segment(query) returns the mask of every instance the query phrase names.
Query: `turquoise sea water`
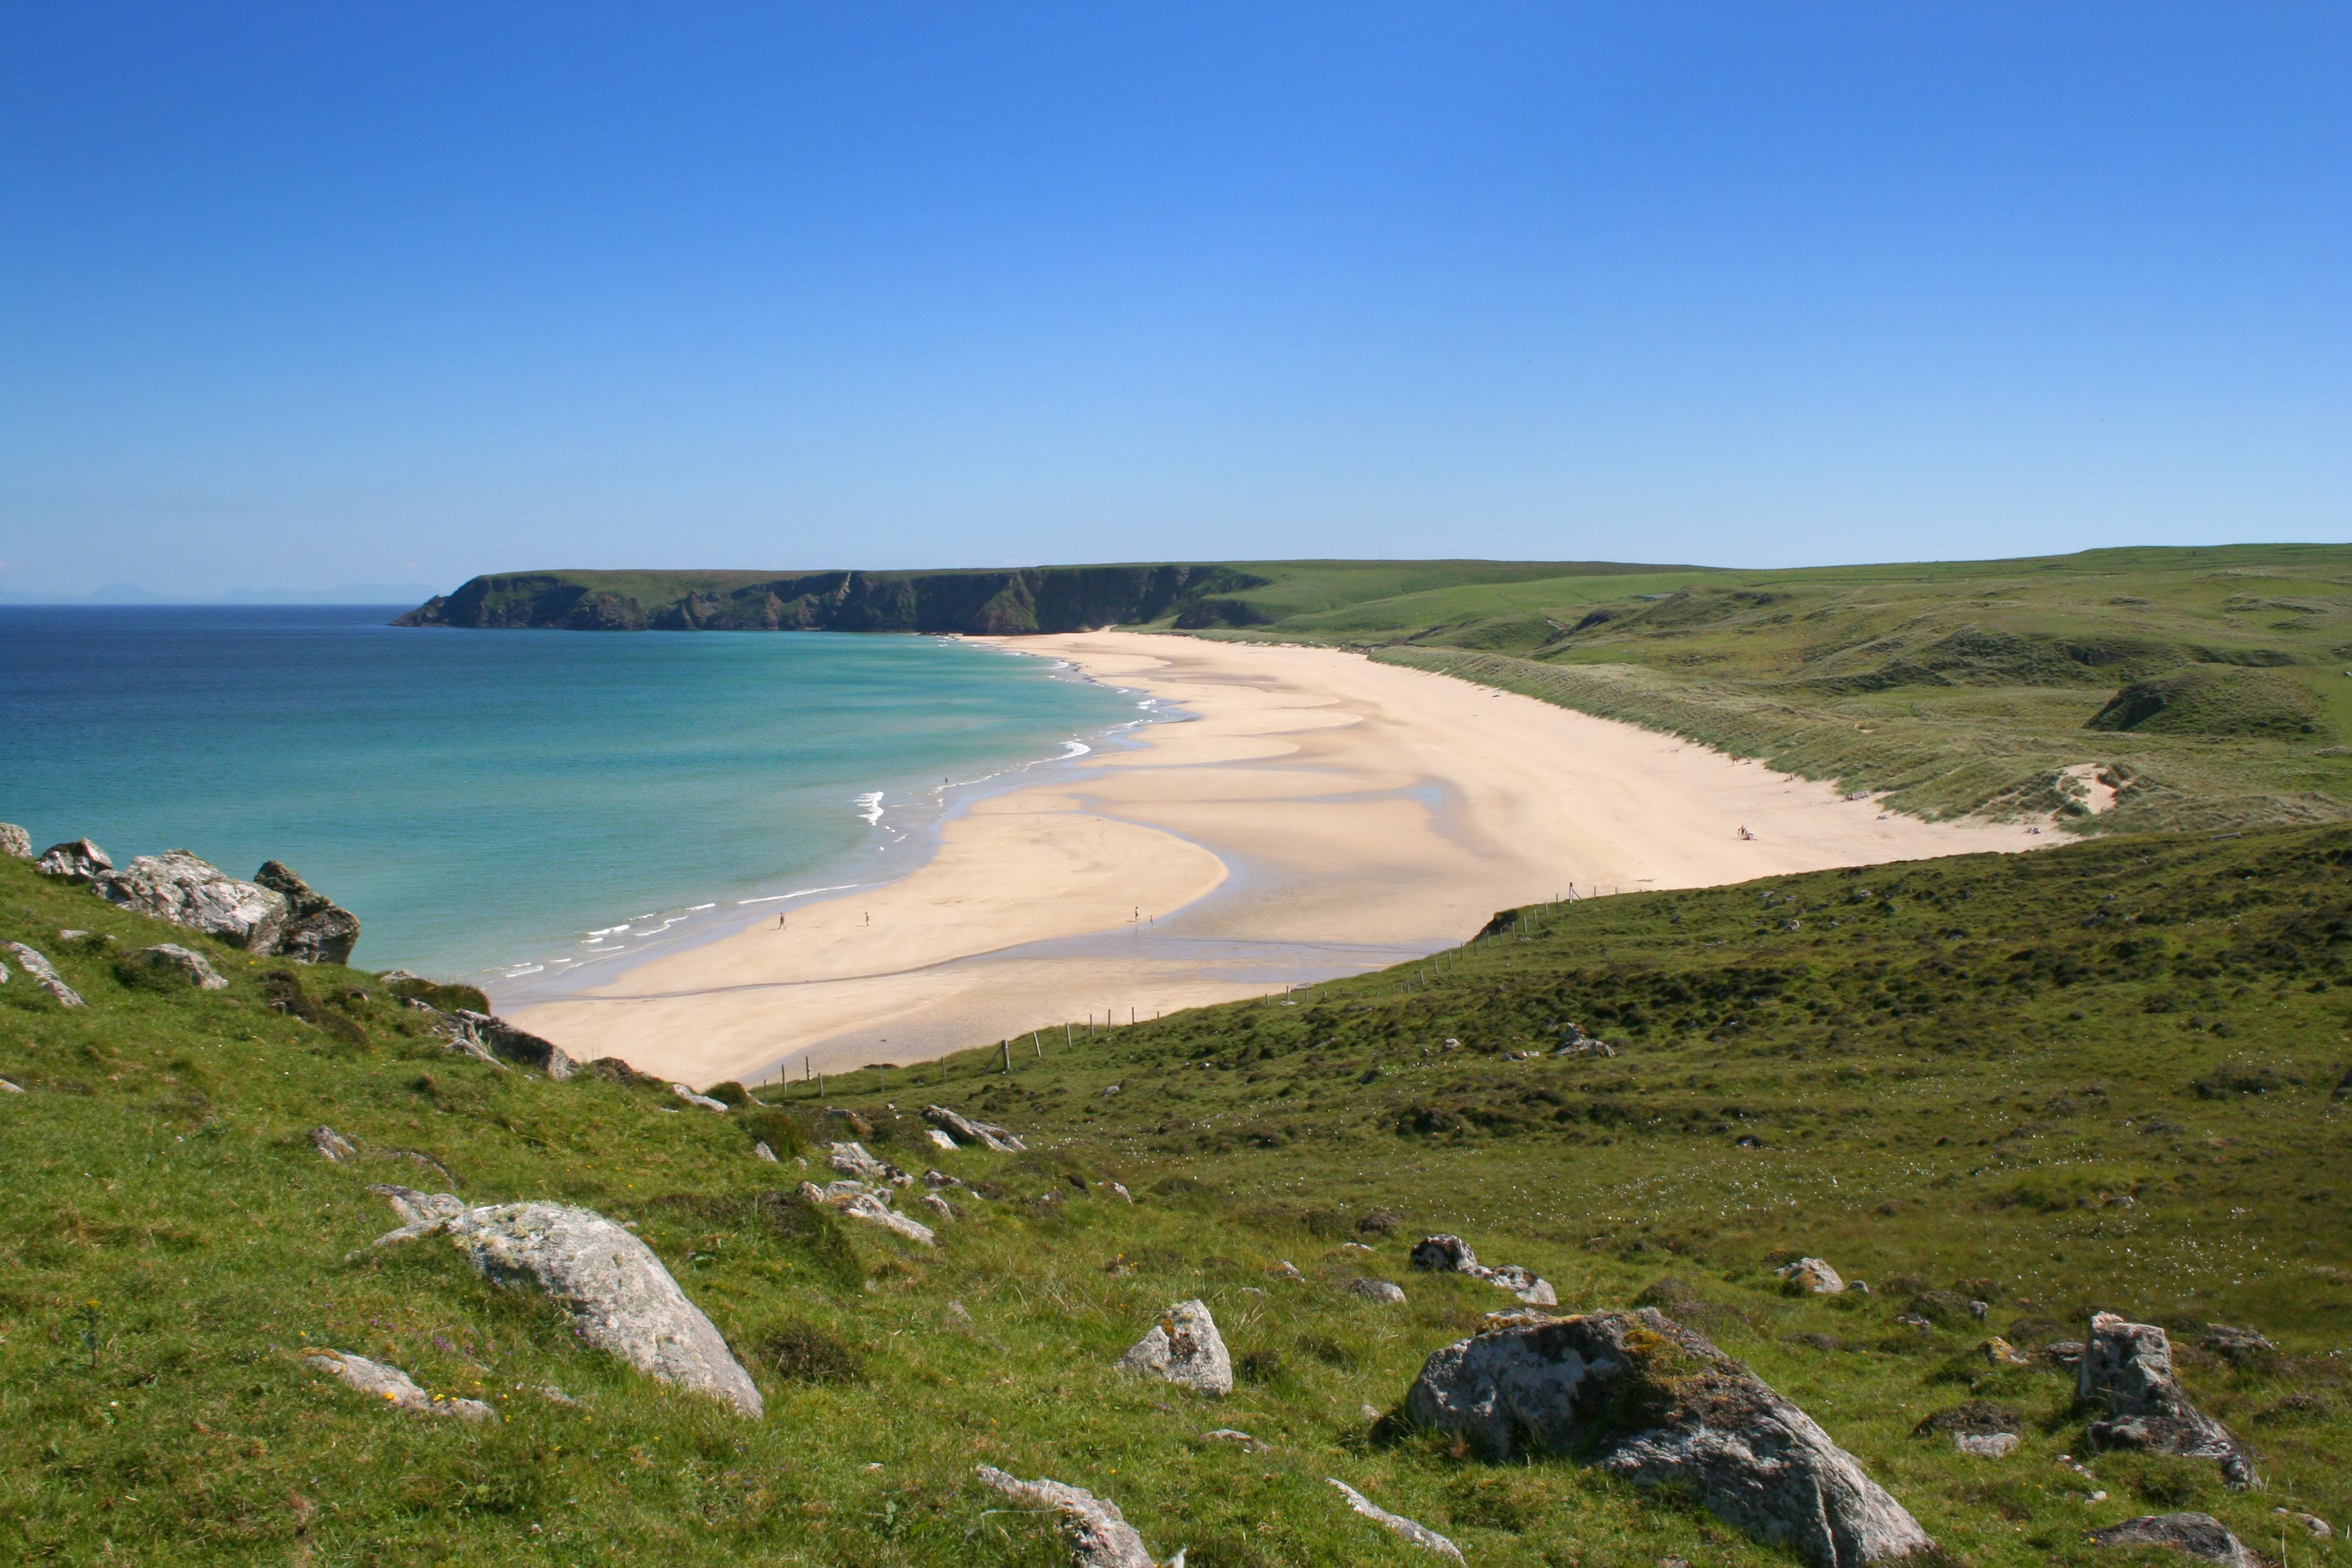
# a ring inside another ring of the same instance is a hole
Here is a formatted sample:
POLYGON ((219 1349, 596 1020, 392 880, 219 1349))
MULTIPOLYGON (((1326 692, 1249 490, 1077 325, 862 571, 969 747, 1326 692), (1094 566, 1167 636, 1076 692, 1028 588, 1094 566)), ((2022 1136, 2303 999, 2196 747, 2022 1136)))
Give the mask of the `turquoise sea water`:
POLYGON ((499 633, 389 628, 384 607, 192 608, 0 607, 0 819, 26 826, 37 846, 87 835, 116 858, 184 847, 240 877, 275 856, 362 918, 359 964, 544 987, 572 968, 755 913, 758 900, 811 888, 881 879, 908 868, 946 802, 1148 717, 1134 697, 1073 678, 1050 661, 940 639, 826 634, 499 633))

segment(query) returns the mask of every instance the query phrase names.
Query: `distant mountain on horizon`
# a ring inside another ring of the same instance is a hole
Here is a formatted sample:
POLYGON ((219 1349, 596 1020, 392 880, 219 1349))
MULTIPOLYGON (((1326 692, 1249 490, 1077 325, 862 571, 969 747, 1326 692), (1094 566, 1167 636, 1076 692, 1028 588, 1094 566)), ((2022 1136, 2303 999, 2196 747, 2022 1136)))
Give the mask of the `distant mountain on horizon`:
POLYGON ((412 605, 434 592, 425 584, 396 583, 343 584, 322 589, 236 588, 208 595, 163 595, 132 583, 121 582, 81 594, 0 592, 0 603, 28 605, 412 605))

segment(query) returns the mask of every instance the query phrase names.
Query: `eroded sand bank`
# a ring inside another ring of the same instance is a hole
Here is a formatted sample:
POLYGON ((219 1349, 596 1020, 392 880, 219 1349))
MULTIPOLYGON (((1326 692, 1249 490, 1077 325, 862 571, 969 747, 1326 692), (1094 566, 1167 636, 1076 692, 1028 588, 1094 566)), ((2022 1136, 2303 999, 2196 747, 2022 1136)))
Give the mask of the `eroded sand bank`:
POLYGON ((699 1084, 785 1065, 790 1076, 924 1058, 1087 1019, 1138 1016, 1277 989, 1286 982, 1371 969, 1466 939, 1497 909, 1576 893, 1710 885, 1827 867, 2043 846, 2021 826, 1921 823, 1666 736, 1347 653, 1122 633, 1014 638, 1006 646, 1066 658, 1088 674, 1143 690, 1198 716, 1139 731, 1139 747, 1087 756, 1055 782, 982 800, 946 826, 934 859, 898 882, 802 908, 788 918, 636 966, 601 988, 519 1011, 515 1020, 584 1058, 616 1054, 646 1070, 699 1084))

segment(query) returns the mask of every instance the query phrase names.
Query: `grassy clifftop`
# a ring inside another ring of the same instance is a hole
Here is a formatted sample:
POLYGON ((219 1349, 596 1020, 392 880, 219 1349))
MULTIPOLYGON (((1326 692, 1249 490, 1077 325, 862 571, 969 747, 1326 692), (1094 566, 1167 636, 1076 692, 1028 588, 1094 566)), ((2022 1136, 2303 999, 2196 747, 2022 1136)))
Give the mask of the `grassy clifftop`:
POLYGON ((1978 1564, 2128 1563, 2083 1532, 2135 1513, 2200 1508, 2276 1553, 2278 1505, 2348 1518, 2347 1114, 2333 1090, 2352 1058, 2352 828, 2323 827, 2223 838, 2114 837, 2032 857, 1963 858, 1510 912, 1464 951, 1283 1001, 1202 1009, 1091 1038, 977 1052, 869 1083, 762 1091, 781 1108, 710 1114, 653 1087, 548 1079, 447 1054, 366 973, 258 963, 0 860, 0 938, 42 947, 90 1005, 67 1012, 16 974, 0 994, 1 1118, 10 1164, 0 1200, 0 1535, 21 1561, 1037 1563, 1065 1560, 1043 1524, 972 1485, 977 1462, 1086 1485, 1117 1500, 1156 1548, 1208 1565, 1427 1561, 1344 1510, 1327 1475, 1450 1534, 1481 1564, 1787 1563, 1699 1512, 1558 1460, 1499 1467, 1375 1430, 1425 1356, 1510 1300, 1476 1280, 1410 1272, 1409 1242, 1442 1229, 1553 1280, 1567 1310, 1651 1300, 1706 1332, 1810 1411, 1953 1552, 1978 1564), (365 1185, 389 1180, 466 1196, 570 1200, 635 1225, 761 1383, 770 1414, 748 1424, 587 1350, 548 1302, 487 1285, 440 1243, 369 1250, 395 1219, 365 1185), (1971 1348, 1990 1331, 2028 1350, 2074 1337, 2095 1306, 2172 1326, 2191 1394, 2257 1451, 2269 1489, 2227 1494, 2210 1463, 2109 1454, 2088 1460, 2067 1378, 2047 1363, 1996 1368, 1971 1348), (934 1252, 793 1202, 792 1141, 858 1128, 883 1156, 972 1182, 934 1252), (1215 1405, 1108 1370, 1167 1303, 1198 1295, 1216 1311, 1244 1375, 1215 1405), (358 1351, 502 1413, 488 1427, 401 1415, 305 1371, 306 1343, 358 1351), (1006 1122, 1031 1139, 1027 1156, 935 1152, 906 1113, 934 1100, 1006 1122), (1973 1398, 2011 1408, 2024 1446, 2002 1461, 1966 1458, 1922 1420, 1973 1398), (222 993, 152 988, 116 955, 167 937, 205 950, 232 982, 222 993), (1801 1251, 1873 1284, 1870 1296, 1787 1297, 1769 1268, 1801 1251), (2211 1321, 2262 1330, 2278 1349, 2234 1360, 2199 1348, 2211 1321), (1570 1020, 1618 1044, 1610 1058, 1547 1055, 1570 1020), (357 1164, 330 1164, 308 1137, 323 1122, 360 1145, 357 1164), (1360 1276, 1403 1284, 1402 1307, 1349 1293, 1360 1276), (755 1135, 785 1146, 782 1168, 752 1158, 755 1135))

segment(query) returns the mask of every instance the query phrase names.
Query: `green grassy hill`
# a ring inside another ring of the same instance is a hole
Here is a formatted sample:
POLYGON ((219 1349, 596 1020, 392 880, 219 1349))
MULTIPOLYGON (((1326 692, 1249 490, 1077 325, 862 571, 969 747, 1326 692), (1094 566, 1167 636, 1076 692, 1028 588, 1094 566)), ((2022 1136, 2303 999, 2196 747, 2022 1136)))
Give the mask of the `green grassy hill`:
POLYGON ((0 1538, 20 1562, 1039 1563, 1066 1560, 1045 1526, 973 1485, 975 1463, 1089 1487, 1116 1500, 1158 1550, 1206 1566, 1428 1561, 1344 1510, 1325 1476, 1455 1537, 1475 1564, 1787 1563, 1696 1510, 1558 1461, 1493 1467, 1378 1426, 1425 1356, 1511 1300, 1479 1281, 1409 1271, 1411 1240, 1444 1229, 1554 1281, 1565 1310, 1661 1301, 1806 1407, 1957 1556, 1981 1565, 2137 1562, 2084 1543, 2084 1528, 2143 1512, 2204 1509, 2275 1555, 2281 1505, 2350 1520, 2347 1121, 2334 1090, 2351 1059, 2352 829, 2326 826, 2218 837, 2113 837, 2032 857, 1961 858, 1515 911, 1463 951, 1281 1001, 1203 1009, 1097 1037, 977 1051, 869 1085, 782 1086, 724 1116, 592 1075, 563 1084, 447 1053, 375 976, 254 960, 0 860, 0 936, 47 951, 89 1005, 68 1012, 16 973, 0 1003, 0 1538), (761 1383, 769 1414, 749 1424, 585 1349, 547 1302, 486 1285, 442 1242, 368 1249, 395 1222, 372 1182, 581 1204, 635 1225, 761 1383), (2090 1459, 2060 1371, 1990 1365, 1971 1348, 1990 1331, 2029 1349, 2074 1337, 2095 1306, 2172 1326, 2189 1391, 2258 1452, 2267 1490, 2224 1493, 2210 1464, 2109 1454, 2090 1459), (935 1252, 797 1203, 791 1142, 853 1126, 884 1156, 972 1183, 935 1252), (1169 1302, 1199 1295, 1216 1311, 1244 1378, 1217 1405, 1115 1374, 1108 1364, 1169 1302), (318 1343, 393 1361, 432 1390, 495 1404, 495 1426, 402 1415, 307 1372, 298 1352, 318 1343), (934 1100, 1005 1122, 1032 1141, 1026 1155, 932 1152, 906 1112, 934 1100), (1966 1458, 1919 1423, 1970 1398, 2013 1407, 2025 1446, 2000 1462, 1966 1458), (232 982, 222 993, 154 988, 118 955, 163 938, 205 949, 232 982), (1871 1295, 1784 1296, 1769 1268, 1797 1252, 1826 1257, 1871 1295), (2234 1362, 2197 1348, 2210 1321, 2260 1329, 2279 1349, 2234 1362), (1544 1055, 1571 1020, 1620 1046, 1608 1059, 1544 1055), (366 1155, 331 1164, 309 1141, 326 1123, 366 1155), (1402 1307, 1349 1294, 1359 1276, 1402 1283, 1402 1307))
POLYGON ((1893 809, 1930 816, 2062 815, 2076 830, 2152 831, 2318 824, 2352 816, 2352 546, 2249 545, 2210 548, 2107 550, 2045 559, 1750 571, 1598 563, 1304 561, 887 573, 543 572, 479 577, 403 618, 417 626, 601 629, 813 629, 1021 634, 1118 625, 1223 638, 1335 645, 1682 735, 1810 777, 1884 795, 1893 809), (2092 815, 2106 786, 2122 786, 2114 815, 2092 815))

